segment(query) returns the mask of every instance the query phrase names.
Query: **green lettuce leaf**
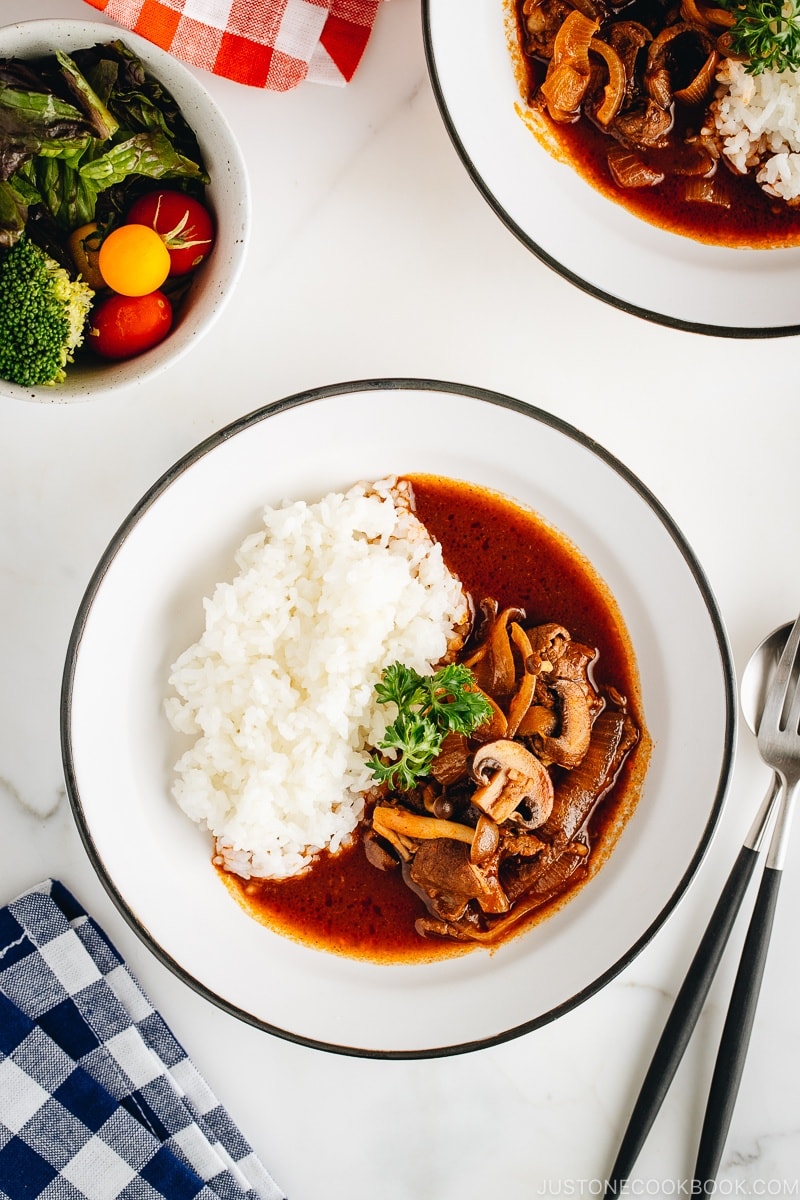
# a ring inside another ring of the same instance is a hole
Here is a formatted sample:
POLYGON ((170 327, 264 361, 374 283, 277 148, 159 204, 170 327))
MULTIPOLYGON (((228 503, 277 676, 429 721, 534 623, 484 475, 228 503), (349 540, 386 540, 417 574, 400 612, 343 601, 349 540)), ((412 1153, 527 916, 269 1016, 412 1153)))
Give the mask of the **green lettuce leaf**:
POLYGON ((25 162, 52 143, 73 145, 87 137, 88 127, 85 119, 78 109, 50 93, 22 90, 0 83, 0 179, 8 179, 25 162))
POLYGON ((72 59, 62 51, 57 50, 56 55, 63 77, 80 108, 85 113, 95 135, 102 140, 110 138, 117 132, 119 124, 100 97, 72 59))
POLYGON ((24 231, 28 215, 28 203, 17 188, 8 181, 0 181, 0 246, 8 248, 13 245, 19 238, 24 231))

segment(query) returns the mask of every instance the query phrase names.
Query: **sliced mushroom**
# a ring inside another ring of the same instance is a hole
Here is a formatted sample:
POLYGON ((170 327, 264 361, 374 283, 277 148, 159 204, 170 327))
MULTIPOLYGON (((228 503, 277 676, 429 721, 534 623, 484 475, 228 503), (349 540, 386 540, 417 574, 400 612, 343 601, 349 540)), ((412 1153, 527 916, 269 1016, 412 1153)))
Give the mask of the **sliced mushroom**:
POLYGON ((508 819, 523 802, 530 816, 526 823, 532 829, 546 821, 552 809, 553 799, 553 786, 549 774, 542 762, 522 745, 507 739, 499 739, 480 748, 473 757, 471 771, 473 778, 481 785, 471 797, 473 805, 489 815, 499 824, 508 819))
POLYGON ((557 736, 538 735, 535 740, 536 747, 544 763, 554 763, 569 769, 579 765, 589 748, 592 724, 591 711, 585 693, 579 684, 572 680, 557 679, 552 682, 552 689, 558 697, 560 710, 560 724, 557 736))
POLYGON ((514 687, 516 671, 508 630, 509 621, 525 618, 524 613, 520 608, 507 608, 496 616, 484 641, 464 662, 473 672, 480 689, 495 696, 507 695, 514 687))

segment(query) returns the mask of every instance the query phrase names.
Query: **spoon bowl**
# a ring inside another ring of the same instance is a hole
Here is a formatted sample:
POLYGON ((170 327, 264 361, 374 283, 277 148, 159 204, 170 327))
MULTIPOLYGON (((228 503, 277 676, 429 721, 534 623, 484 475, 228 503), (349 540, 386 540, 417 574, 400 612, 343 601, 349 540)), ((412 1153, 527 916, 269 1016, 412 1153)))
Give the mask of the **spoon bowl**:
POLYGON ((792 623, 788 622, 772 631, 754 650, 743 672, 740 687, 740 701, 743 715, 750 730, 755 734, 763 712, 768 689, 792 627, 792 623))

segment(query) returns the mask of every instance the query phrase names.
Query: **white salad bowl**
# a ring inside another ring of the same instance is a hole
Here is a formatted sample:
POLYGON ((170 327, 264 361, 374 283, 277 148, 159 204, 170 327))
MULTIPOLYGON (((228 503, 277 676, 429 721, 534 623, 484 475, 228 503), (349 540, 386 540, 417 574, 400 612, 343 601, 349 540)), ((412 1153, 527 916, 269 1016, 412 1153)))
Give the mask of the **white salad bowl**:
POLYGON ((416 380, 381 380, 342 384, 288 398, 242 418, 197 446, 151 487, 115 535, 86 589, 68 649, 62 693, 62 747, 69 798, 87 852, 109 894, 142 941, 190 987, 238 1017, 278 1036, 341 1053, 387 1057, 449 1055, 506 1040, 555 1019, 591 995, 631 961, 673 911, 702 860, 721 811, 732 764, 736 717, 732 662, 724 629, 704 575, 681 533, 644 485, 596 443, 549 414, 504 396, 460 385, 416 380), (215 872, 211 839, 181 811, 169 792, 183 739, 173 732, 164 712, 171 663, 203 632, 203 597, 235 573, 234 554, 245 536, 258 528, 264 505, 316 499, 357 482, 406 472, 447 476, 504 493, 537 511, 589 560, 614 595, 638 660, 644 716, 654 746, 641 797, 607 862, 566 906, 499 948, 431 962, 382 964, 339 956, 283 937, 245 913, 215 872), (686 704, 687 663, 691 663, 692 704, 686 704))
POLYGON ((0 396, 49 403, 61 403, 94 399, 149 380, 182 358, 211 328, 230 297, 242 269, 247 248, 250 213, 249 181, 243 155, 230 125, 204 86, 186 66, 148 41, 111 23, 65 19, 41 19, 0 27, 0 57, 28 58, 62 49, 68 53, 84 47, 120 40, 139 57, 147 70, 158 79, 172 95, 198 139, 210 180, 205 195, 216 221, 216 240, 211 254, 193 279, 187 295, 176 314, 172 331, 158 346, 125 361, 107 361, 87 354, 68 366, 66 381, 50 386, 23 387, 0 379, 0 396))

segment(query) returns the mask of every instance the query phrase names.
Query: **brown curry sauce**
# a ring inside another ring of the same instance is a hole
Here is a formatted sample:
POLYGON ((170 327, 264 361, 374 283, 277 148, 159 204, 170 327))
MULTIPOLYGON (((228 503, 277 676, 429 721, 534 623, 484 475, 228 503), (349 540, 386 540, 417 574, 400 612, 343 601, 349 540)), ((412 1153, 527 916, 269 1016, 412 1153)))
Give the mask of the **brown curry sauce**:
MULTIPOLYGON (((639 744, 627 759, 614 786, 591 816, 591 868, 522 922, 513 935, 549 914, 567 900, 608 856, 619 833, 636 802, 650 751, 640 702, 636 664, 625 633, 620 629, 615 604, 604 585, 574 547, 535 513, 497 494, 471 485, 434 476, 410 475, 417 514, 441 545, 445 562, 474 597, 493 595, 501 606, 523 606, 531 623, 558 620, 581 641, 600 649, 595 675, 599 683, 610 684, 627 697, 629 709, 643 731, 639 744)), ((352 845, 334 856, 324 852, 304 875, 288 880, 246 880, 218 868, 220 876, 243 907, 259 921, 303 943, 350 957, 386 962, 425 961, 462 954, 475 947, 438 938, 420 938, 413 922, 426 911, 422 901, 404 884, 400 870, 383 872, 368 864, 358 836, 352 845)))

